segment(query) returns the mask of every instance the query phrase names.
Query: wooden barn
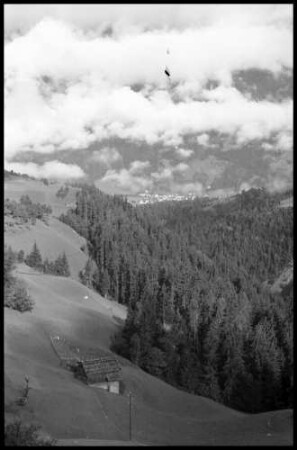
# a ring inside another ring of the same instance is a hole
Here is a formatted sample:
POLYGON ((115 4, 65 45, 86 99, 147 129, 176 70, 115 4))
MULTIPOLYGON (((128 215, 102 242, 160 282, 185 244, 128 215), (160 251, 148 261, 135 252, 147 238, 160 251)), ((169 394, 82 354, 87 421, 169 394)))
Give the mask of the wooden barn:
POLYGON ((77 377, 83 380, 88 384, 95 387, 101 388, 113 393, 119 394, 120 390, 120 380, 121 376, 120 373, 121 369, 117 359, 112 355, 105 355, 98 357, 94 357, 90 359, 83 359, 77 362, 76 365, 75 372, 77 377))

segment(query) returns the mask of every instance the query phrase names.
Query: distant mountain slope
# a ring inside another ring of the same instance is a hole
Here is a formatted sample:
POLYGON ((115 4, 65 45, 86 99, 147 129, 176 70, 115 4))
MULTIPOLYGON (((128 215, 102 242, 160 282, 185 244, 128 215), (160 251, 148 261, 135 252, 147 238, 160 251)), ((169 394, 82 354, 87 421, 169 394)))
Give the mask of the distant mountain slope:
POLYGON ((24 280, 35 303, 34 311, 25 315, 12 310, 5 310, 5 401, 7 418, 17 411, 14 401, 19 395, 24 383, 24 376, 28 374, 32 388, 27 406, 18 411, 21 418, 30 422, 35 421, 41 424, 44 430, 57 438, 77 438, 129 440, 129 405, 126 393, 132 391, 133 439, 142 442, 172 444, 190 444, 195 445, 212 444, 291 444, 290 412, 278 412, 273 422, 269 426, 270 413, 252 416, 234 411, 208 399, 179 391, 145 372, 121 358, 125 395, 117 396, 85 385, 74 378, 72 373, 62 368, 50 344, 49 334, 53 332, 61 332, 73 342, 79 345, 107 349, 112 335, 118 328, 118 324, 125 316, 125 307, 107 300, 72 279, 38 274, 23 264, 17 267, 16 274, 24 280))

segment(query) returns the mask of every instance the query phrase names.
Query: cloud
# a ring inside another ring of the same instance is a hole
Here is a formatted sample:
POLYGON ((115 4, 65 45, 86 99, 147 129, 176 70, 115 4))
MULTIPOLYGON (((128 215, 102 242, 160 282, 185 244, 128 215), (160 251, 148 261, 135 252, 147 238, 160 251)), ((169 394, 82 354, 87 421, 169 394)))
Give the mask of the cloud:
MULTIPOLYGON (((85 29, 76 28, 79 24, 79 14, 70 13, 66 6, 62 8, 46 5, 50 8, 36 10, 34 25, 22 35, 7 42, 5 46, 5 71, 6 87, 5 110, 5 151, 8 158, 12 158, 18 153, 30 149, 37 152, 49 151, 48 145, 54 145, 55 150, 71 148, 84 148, 111 135, 125 139, 144 140, 150 144, 160 142, 166 145, 181 145, 183 135, 189 132, 204 133, 210 129, 217 128, 229 133, 238 132, 242 141, 251 135, 258 136, 272 130, 277 131, 284 125, 283 115, 291 114, 291 105, 249 101, 231 86, 233 71, 251 68, 267 69, 277 73, 284 67, 292 67, 292 31, 290 25, 290 8, 275 8, 273 18, 268 20, 262 11, 272 12, 272 8, 244 8, 249 19, 235 7, 237 21, 231 25, 224 11, 232 12, 231 8, 219 8, 223 15, 219 17, 214 8, 204 8, 204 25, 166 29, 138 30, 120 34, 117 38, 98 34, 89 35, 85 29), (172 78, 176 84, 177 104, 173 101, 167 89, 163 71, 166 63, 170 63, 172 78), (218 89, 208 90, 203 88, 208 79, 218 79, 218 89), (152 86, 149 91, 134 92, 133 87, 137 83, 145 87, 152 86), (181 93, 183 86, 193 86, 184 99, 181 93), (55 18, 37 20, 42 11, 55 18), (262 14, 262 22, 258 19, 257 10, 262 14), (170 45, 170 55, 166 55, 166 47, 170 45), (195 98, 198 89, 200 100, 195 98)), ((32 11, 32 8, 10 8, 6 5, 7 16, 6 27, 11 27, 15 16, 20 18, 18 11, 32 11)), ((140 14, 145 21, 143 10, 131 8, 132 22, 140 14)), ((120 20, 119 10, 112 9, 106 15, 120 20)), ((92 20, 87 11, 95 11, 91 7, 81 16, 92 20)), ((190 11, 191 9, 176 8, 176 11, 190 11)), ((29 15, 25 14, 23 21, 30 20, 29 15)))
POLYGON ((276 147, 281 150, 286 151, 292 151, 293 149, 293 138, 292 133, 288 132, 284 131, 286 132, 280 132, 278 136, 277 137, 276 147))
POLYGON ((223 176, 228 164, 227 162, 219 159, 212 155, 211 155, 203 159, 197 157, 191 161, 189 174, 187 175, 191 178, 197 179, 205 185, 210 185, 217 179, 223 176))
POLYGON ((171 192, 179 193, 184 195, 190 193, 194 193, 197 195, 203 195, 205 190, 203 184, 199 182, 191 182, 189 183, 175 183, 171 184, 171 192))
POLYGON ((287 189, 292 188, 292 181, 288 179, 285 177, 275 176, 277 177, 269 177, 269 179, 265 186, 268 191, 273 192, 279 191, 287 189))
POLYGON ((134 175, 140 173, 142 173, 146 168, 150 167, 150 162, 148 161, 133 161, 130 166, 130 173, 134 175))
POLYGON ((190 157, 194 152, 193 150, 189 149, 180 148, 176 148, 175 151, 178 156, 183 159, 186 159, 190 157))
POLYGON ((131 142, 131 153, 135 144, 148 148, 145 159, 154 158, 148 151, 152 145, 160 154, 165 147, 173 150, 175 159, 185 160, 194 154, 186 142, 188 135, 198 136, 197 143, 210 148, 209 135, 214 132, 232 141, 239 149, 251 141, 266 139, 266 144, 285 152, 292 152, 293 102, 289 99, 277 103, 275 99, 258 101, 234 88, 234 72, 255 69, 269 71, 278 80, 285 73, 289 76, 293 68, 292 5, 87 5, 5 5, 5 160, 12 165, 15 159, 21 162, 23 152, 43 153, 43 157, 54 158, 59 151, 99 148, 92 157, 109 169, 100 182, 111 188, 113 181, 120 190, 126 189, 135 192, 159 183, 178 190, 181 177, 186 184, 204 183, 215 178, 223 169, 223 165, 212 167, 205 162, 200 170, 192 160, 189 168, 165 164, 148 176, 142 160, 118 171, 112 170, 112 164, 122 161, 117 149, 100 148, 99 143, 114 138, 131 142), (163 72, 166 64, 170 67, 172 81, 169 86, 163 72))
POLYGON ((221 5, 217 4, 211 5, 176 5, 172 4, 150 5, 119 5, 78 4, 66 5, 61 4, 51 5, 5 5, 5 28, 8 33, 18 30, 25 32, 46 17, 65 21, 86 30, 92 29, 105 33, 108 26, 112 26, 114 33, 122 33, 135 30, 152 29, 177 29, 182 30, 188 27, 208 27, 218 25, 230 26, 236 24, 247 27, 253 25, 265 24, 271 26, 287 26, 292 23, 293 9, 290 4, 256 5, 221 5))
POLYGON ((200 145, 205 146, 207 146, 209 142, 209 135, 205 133, 202 134, 197 137, 197 141, 200 145))
POLYGON ((247 191, 251 189, 251 188, 255 186, 252 183, 248 182, 244 182, 242 183, 241 183, 239 188, 239 192, 243 191, 247 191))
POLYGON ((286 151, 281 152, 276 144, 277 143, 277 139, 273 144, 274 152, 270 151, 265 154, 265 162, 269 165, 269 169, 262 179, 262 185, 270 191, 275 191, 284 189, 291 188, 293 184, 293 163, 292 165, 293 152, 285 150, 286 151))
MULTIPOLYGON (((155 89, 148 99, 140 92, 135 92, 128 86, 112 86, 106 82, 97 80, 94 74, 80 80, 75 81, 66 88, 64 93, 52 91, 50 99, 45 99, 40 91, 39 82, 35 76, 24 79, 10 73, 10 93, 6 95, 5 106, 5 152, 8 159, 12 159, 18 153, 29 150, 42 153, 49 152, 49 143, 57 150, 86 148, 91 144, 113 136, 120 138, 146 142, 150 145, 157 143, 168 145, 179 145, 186 133, 204 133, 214 129, 222 133, 237 134, 239 143, 252 139, 269 137, 270 133, 281 132, 284 128, 290 132, 292 128, 292 100, 281 103, 250 101, 233 88, 224 90, 224 96, 219 98, 214 95, 206 101, 191 101, 174 103, 167 92, 155 89)), ((49 58, 48 70, 53 70, 53 66, 49 58)), ((72 58, 68 58, 69 62, 68 71, 72 58)))
POLYGON ((151 177, 157 182, 169 182, 169 181, 174 179, 175 174, 179 175, 183 175, 183 173, 189 169, 189 165, 185 163, 182 162, 174 166, 172 166, 170 161, 165 159, 161 161, 161 168, 157 171, 151 173, 151 177))
POLYGON ((152 172, 149 170, 151 165, 148 161, 140 161, 136 160, 131 163, 128 169, 124 168, 118 170, 108 170, 102 178, 96 181, 96 186, 103 190, 116 192, 122 194, 137 194, 146 190, 153 190, 168 189, 172 192, 188 192, 191 190, 197 189, 201 190, 203 187, 201 183, 190 183, 178 182, 176 178, 184 177, 182 176, 190 167, 184 163, 180 163, 174 166, 167 160, 162 160, 159 170, 152 172))
POLYGON ((38 178, 66 179, 72 179, 81 178, 85 176, 85 174, 82 169, 78 166, 73 164, 66 164, 59 161, 53 160, 55 161, 49 161, 42 165, 37 165, 39 164, 28 162, 30 163, 5 163, 5 170, 12 170, 18 173, 22 173, 38 178))
POLYGON ((114 163, 122 160, 122 156, 120 154, 117 149, 114 148, 104 147, 99 150, 94 151, 89 159, 89 163, 95 162, 99 162, 109 167, 114 163))
POLYGON ((98 188, 108 192, 113 192, 119 194, 136 194, 152 187, 152 180, 147 177, 143 173, 151 164, 147 161, 133 161, 130 165, 129 169, 123 168, 118 171, 110 169, 105 173, 104 177, 99 180, 97 180, 95 184, 98 188))
POLYGON ((262 144, 261 142, 261 147, 265 150, 270 151, 268 150, 273 150, 274 148, 274 147, 271 143, 267 142, 263 142, 262 144))
POLYGON ((173 169, 174 172, 183 172, 188 170, 189 169, 189 165, 185 163, 180 163, 176 165, 173 169))

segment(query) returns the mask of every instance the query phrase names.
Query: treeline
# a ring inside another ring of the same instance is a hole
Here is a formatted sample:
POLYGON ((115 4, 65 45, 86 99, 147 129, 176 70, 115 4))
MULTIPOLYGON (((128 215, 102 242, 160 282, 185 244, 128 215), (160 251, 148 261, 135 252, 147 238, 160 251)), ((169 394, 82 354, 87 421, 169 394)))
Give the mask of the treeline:
POLYGON ((33 180, 36 179, 28 175, 23 173, 19 173, 12 170, 9 171, 4 169, 4 177, 7 179, 17 178, 21 178, 31 180, 29 179, 33 180))
POLYGON ((21 312, 32 311, 34 303, 28 293, 24 282, 11 274, 17 263, 24 263, 33 268, 43 273, 59 276, 68 277, 70 276, 70 271, 68 261, 65 252, 58 256, 55 261, 49 261, 47 257, 43 262, 40 251, 35 241, 31 252, 26 256, 24 251, 20 250, 17 252, 13 251, 11 247, 5 245, 4 254, 4 306, 10 308, 15 309, 21 312))
POLYGON ((4 215, 13 217, 21 219, 23 223, 27 223, 29 221, 35 225, 36 219, 45 220, 48 215, 52 214, 52 210, 51 206, 44 204, 37 203, 33 203, 28 195, 23 195, 18 203, 16 200, 5 199, 4 206, 4 215))
POLYGON ((4 176, 6 180, 12 179, 19 178, 27 180, 38 180, 42 182, 44 184, 48 186, 48 185, 53 183, 53 181, 50 182, 47 178, 41 177, 43 178, 36 178, 23 173, 14 172, 13 170, 8 171, 4 169, 4 176))
POLYGON ((5 246, 4 253, 4 306, 13 309, 20 311, 20 312, 31 311, 33 308, 34 303, 30 297, 28 293, 24 282, 18 279, 12 275, 12 272, 18 259, 18 254, 12 251, 11 247, 5 246))
POLYGON ((292 209, 278 209, 279 197, 262 190, 252 190, 233 197, 232 201, 205 207, 203 200, 163 203, 133 208, 124 198, 106 195, 92 187, 83 186, 77 194, 77 207, 60 218, 88 240, 89 253, 99 268, 86 278, 98 292, 128 306, 128 317, 123 331, 114 339, 113 349, 136 363, 145 370, 180 388, 196 394, 203 395, 243 411, 257 412, 292 406, 292 310, 293 306, 292 289, 283 297, 272 296, 262 288, 263 281, 278 275, 292 256, 293 240, 293 224, 292 209))
POLYGON ((69 265, 65 251, 60 255, 53 261, 49 261, 47 257, 43 262, 43 260, 40 251, 35 241, 32 250, 25 258, 24 252, 21 250, 18 254, 18 261, 23 262, 34 269, 44 273, 54 275, 67 277, 70 276, 70 272, 69 265))

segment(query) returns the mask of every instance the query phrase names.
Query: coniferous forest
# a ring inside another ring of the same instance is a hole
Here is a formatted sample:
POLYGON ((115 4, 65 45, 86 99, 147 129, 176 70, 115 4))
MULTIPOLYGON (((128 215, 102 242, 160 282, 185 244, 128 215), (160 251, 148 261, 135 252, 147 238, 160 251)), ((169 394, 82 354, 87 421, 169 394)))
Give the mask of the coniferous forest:
POLYGON ((77 194, 76 207, 59 218, 87 239, 90 258, 96 263, 96 270, 89 261, 80 277, 100 293, 128 306, 128 314, 124 329, 113 338, 112 349, 137 364, 146 371, 185 391, 211 398, 233 408, 247 412, 259 412, 292 407, 293 359, 293 288, 280 295, 274 294, 264 287, 265 281, 276 279, 291 259, 293 252, 293 208, 277 208, 282 194, 270 194, 262 189, 252 189, 237 195, 225 202, 211 202, 198 198, 192 201, 159 203, 133 207, 124 197, 107 195, 92 186, 83 186, 77 194))

